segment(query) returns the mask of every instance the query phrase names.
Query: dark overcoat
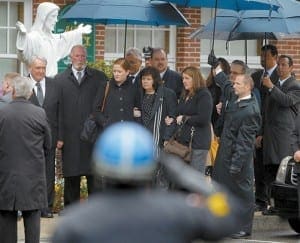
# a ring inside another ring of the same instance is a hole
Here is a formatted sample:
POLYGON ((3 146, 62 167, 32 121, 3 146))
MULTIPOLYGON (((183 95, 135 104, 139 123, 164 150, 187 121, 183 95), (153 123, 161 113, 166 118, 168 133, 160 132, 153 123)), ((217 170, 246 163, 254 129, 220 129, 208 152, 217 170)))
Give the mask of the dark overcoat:
POLYGON ((167 69, 162 78, 165 86, 168 88, 172 89, 176 94, 177 98, 179 99, 183 89, 182 77, 181 74, 175 71, 170 69, 171 68, 167 68, 167 69))
POLYGON ((23 98, 19 98, 4 107, 0 111, 0 201, 0 210, 33 210, 47 207, 47 194, 45 170, 45 154, 49 151, 51 144, 51 139, 50 128, 47 121, 46 115, 43 109, 32 104, 23 98))
POLYGON ((285 157, 292 154, 291 146, 290 145, 292 142, 292 135, 294 130, 295 124, 295 118, 299 112, 300 106, 300 84, 295 78, 291 77, 283 83, 282 87, 278 84, 274 86, 273 90, 266 96, 265 101, 264 129, 263 140, 263 146, 264 164, 280 164, 281 160, 285 157))
MULTIPOLYGON (((155 125, 155 118, 157 113, 159 112, 160 106, 162 107, 161 114, 161 121, 158 127, 155 127, 156 130, 159 130, 159 140, 158 144, 162 147, 163 141, 168 140, 171 138, 175 131, 176 126, 175 124, 177 113, 177 100, 176 95, 174 91, 168 88, 163 85, 162 85, 158 87, 158 88, 155 95, 155 99, 152 107, 150 120, 145 123, 143 121, 143 125, 148 128, 152 132, 155 125), (174 123, 168 126, 165 123, 165 118, 168 116, 174 118, 174 123)), ((141 97, 141 103, 145 96, 144 92, 142 92, 141 97)), ((143 113, 144 111, 142 109, 142 116, 143 118, 143 113)))
POLYGON ((227 78, 224 73, 219 73, 215 79, 220 86, 224 95, 229 102, 225 112, 223 132, 220 139, 220 143, 215 162, 212 178, 221 184, 225 186, 236 195, 243 200, 244 209, 240 212, 244 220, 243 228, 237 230, 237 231, 242 230, 251 233, 254 202, 254 176, 253 159, 255 139, 256 135, 260 128, 261 120, 260 110, 257 101, 253 95, 250 99, 242 100, 237 103, 237 97, 232 91, 231 82, 227 78), (234 166, 240 170, 239 174, 233 176, 230 172, 230 166, 234 166))
POLYGON ((97 90, 105 84, 107 80, 107 78, 103 72, 87 67, 81 81, 80 86, 72 71, 71 66, 63 72, 57 75, 55 79, 61 85, 62 91, 63 117, 63 138, 64 144, 62 152, 63 166, 63 174, 65 177, 85 175, 91 175, 91 155, 93 144, 80 140, 80 134, 85 120, 92 112, 97 90))

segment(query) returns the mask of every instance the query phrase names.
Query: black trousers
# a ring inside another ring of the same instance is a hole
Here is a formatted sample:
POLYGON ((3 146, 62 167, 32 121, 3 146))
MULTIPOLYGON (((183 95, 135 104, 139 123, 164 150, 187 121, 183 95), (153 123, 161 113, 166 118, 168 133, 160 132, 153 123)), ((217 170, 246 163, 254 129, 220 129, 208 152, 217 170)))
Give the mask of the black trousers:
POLYGON ((266 189, 266 193, 268 201, 268 204, 270 204, 271 190, 271 186, 274 181, 275 181, 279 165, 280 164, 269 164, 264 166, 264 181, 266 189))
POLYGON ((47 192, 48 204, 48 208, 51 212, 53 206, 55 194, 55 155, 56 149, 54 146, 50 151, 48 155, 46 157, 46 174, 47 192))
POLYGON ((265 167, 263 163, 263 149, 261 148, 257 149, 256 150, 254 162, 254 166, 255 186, 255 200, 257 205, 266 207, 268 199, 267 198, 266 187, 264 179, 265 169, 265 167))
MULTIPOLYGON (((80 200, 80 186, 81 176, 74 176, 70 177, 64 177, 64 205, 65 207, 71 204, 80 200)), ((89 195, 95 191, 94 188, 94 177, 90 175, 85 177, 88 179, 87 180, 88 193, 89 195)))
MULTIPOLYGON (((0 210, 0 231, 1 243, 16 243, 17 241, 17 211, 4 211, 0 210)), ((22 211, 23 221, 24 221, 25 239, 25 243, 39 243, 40 241, 40 210, 30 210, 28 211, 22 211)))

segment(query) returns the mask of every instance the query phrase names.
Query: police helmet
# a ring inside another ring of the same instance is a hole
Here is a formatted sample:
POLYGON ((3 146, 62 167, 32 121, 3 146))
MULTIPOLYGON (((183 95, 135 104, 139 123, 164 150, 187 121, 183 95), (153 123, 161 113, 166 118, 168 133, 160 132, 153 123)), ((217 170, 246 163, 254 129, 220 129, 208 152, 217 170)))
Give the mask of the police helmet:
POLYGON ((115 179, 121 181, 142 181, 151 179, 152 176, 156 167, 156 161, 154 155, 154 148, 152 135, 145 127, 133 122, 120 122, 107 127, 95 143, 93 154, 93 163, 95 174, 106 177, 106 178, 115 179))

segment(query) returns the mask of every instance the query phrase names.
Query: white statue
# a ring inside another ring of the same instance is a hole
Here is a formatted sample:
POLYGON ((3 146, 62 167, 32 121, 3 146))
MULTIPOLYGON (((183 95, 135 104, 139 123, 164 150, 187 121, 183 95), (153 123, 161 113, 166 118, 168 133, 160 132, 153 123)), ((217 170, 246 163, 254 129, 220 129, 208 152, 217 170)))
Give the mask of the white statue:
POLYGON ((16 46, 19 52, 21 60, 27 64, 32 56, 36 56, 45 57, 47 60, 47 65, 46 76, 52 76, 56 75, 58 71, 57 62, 68 55, 73 45, 82 44, 82 34, 87 34, 91 33, 91 26, 80 24, 77 29, 59 34, 53 34, 52 32, 57 22, 59 8, 56 4, 49 2, 43 2, 38 6, 36 18, 31 29, 28 33, 23 23, 18 21, 16 25, 18 32, 16 46))

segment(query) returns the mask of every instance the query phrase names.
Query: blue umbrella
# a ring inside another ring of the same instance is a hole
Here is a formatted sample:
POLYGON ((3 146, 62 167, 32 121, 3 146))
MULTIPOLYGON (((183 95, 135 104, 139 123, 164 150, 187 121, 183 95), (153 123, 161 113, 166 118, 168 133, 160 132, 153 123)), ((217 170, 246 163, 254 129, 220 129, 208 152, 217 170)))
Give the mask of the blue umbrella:
MULTIPOLYGON (((213 36, 217 36, 215 38, 229 41, 234 40, 247 40, 263 38, 265 39, 275 39, 293 37, 297 37, 297 33, 300 34, 300 3, 294 0, 286 0, 280 1, 281 7, 276 11, 270 12, 266 10, 247 10, 238 12, 230 10, 220 10, 214 19, 210 20, 206 25, 198 29, 191 34, 189 38, 198 39, 209 39, 213 36)), ((279 0, 275 1, 279 4, 279 0)))
MULTIPOLYGON (((170 2, 180 5, 178 6, 191 7, 199 7, 214 8, 215 10, 215 17, 217 9, 228 9, 236 11, 245 10, 269 10, 270 12, 273 10, 277 10, 279 7, 281 5, 276 2, 276 0, 168 0, 168 2, 170 2)), ((214 51, 215 29, 216 19, 214 19, 214 26, 212 38, 212 45, 211 54, 214 55, 214 51)))
POLYGON ((90 22, 104 24, 125 24, 125 30, 124 53, 126 48, 126 40, 127 26, 128 24, 143 25, 153 25, 151 26, 168 25, 187 26, 190 24, 177 8, 172 4, 165 2, 149 2, 149 0, 80 0, 71 7, 62 17, 63 19, 76 21, 80 20, 84 22, 90 22))
POLYGON ((168 0, 168 2, 171 2, 178 5, 178 6, 189 7, 201 7, 212 8, 229 9, 237 11, 244 10, 256 10, 260 9, 263 10, 267 10, 271 9, 276 10, 281 5, 273 3, 273 0, 168 0))
POLYGON ((206 25, 198 29, 190 35, 191 38, 200 39, 211 38, 215 29, 217 39, 229 40, 246 40, 262 38, 276 39, 282 37, 289 37, 290 34, 300 33, 300 3, 294 0, 283 0, 285 1, 280 1, 281 7, 276 11, 271 12, 262 10, 247 10, 238 12, 229 10, 219 10, 216 16, 216 25, 215 23, 215 19, 210 20, 206 25))

